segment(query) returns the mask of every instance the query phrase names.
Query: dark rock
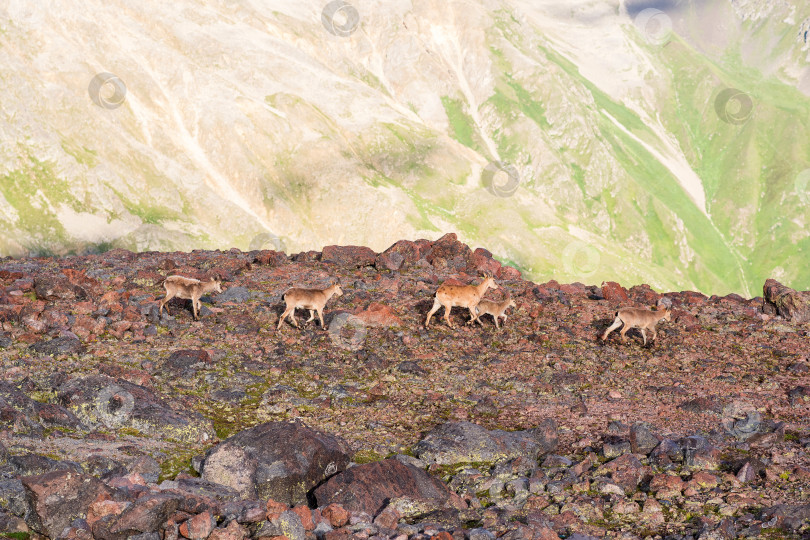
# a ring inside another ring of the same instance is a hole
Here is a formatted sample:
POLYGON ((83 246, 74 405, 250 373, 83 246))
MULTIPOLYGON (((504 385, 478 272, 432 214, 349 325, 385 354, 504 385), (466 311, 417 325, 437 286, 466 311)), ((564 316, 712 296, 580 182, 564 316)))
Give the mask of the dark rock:
POLYGON ((64 300, 85 299, 87 295, 84 289, 71 283, 67 278, 60 276, 39 276, 34 278, 34 289, 38 298, 49 301, 58 300, 64 300))
POLYGON ((679 463, 683 461, 683 448, 678 442, 667 439, 663 439, 653 450, 649 455, 651 463, 657 466, 665 468, 671 466, 675 463, 679 463))
POLYGON ((180 350, 172 352, 164 364, 164 369, 179 376, 186 377, 195 375, 197 369, 206 367, 212 364, 212 360, 208 352, 204 350, 190 349, 192 350, 180 350))
POLYGON ((624 490, 628 495, 633 493, 641 482, 650 475, 650 471, 648 467, 643 466, 636 455, 632 454, 624 454, 603 465, 599 471, 609 471, 613 482, 624 490))
POLYGON ((372 516, 377 515, 386 505, 390 499, 403 497, 416 501, 433 509, 440 507, 450 500, 451 492, 441 481, 422 470, 393 459, 386 459, 381 461, 355 466, 331 478, 324 484, 315 489, 314 493, 318 506, 336 503, 351 512, 365 512, 372 516))
POLYGON ((33 530, 55 539, 74 519, 83 516, 90 504, 100 496, 112 497, 112 491, 99 480, 91 476, 65 470, 50 472, 42 475, 30 476, 21 478, 30 511, 26 518, 29 525, 33 530))
POLYGON ((0 409, 5 411, 0 417, 0 421, 8 419, 10 424, 14 425, 15 431, 20 431, 20 426, 25 426, 30 433, 40 435, 43 427, 63 427, 73 429, 79 429, 83 427, 79 419, 71 412, 57 404, 39 402, 30 398, 28 394, 10 382, 0 382, 0 409))
POLYGON ((202 466, 202 479, 235 489, 243 498, 271 498, 289 505, 305 503, 308 491, 330 476, 344 469, 349 463, 349 447, 342 439, 310 428, 300 423, 272 422, 262 424, 234 435, 208 451, 202 466))
POLYGON ((161 484, 161 488, 165 490, 171 487, 173 492, 182 494, 183 498, 179 510, 191 513, 198 513, 212 508, 217 514, 222 506, 226 503, 238 501, 240 497, 238 492, 226 486, 210 482, 200 478, 182 478, 174 481, 168 481, 161 484), (196 509, 194 505, 200 506, 196 509))
POLYGON ((795 362, 788 367, 788 371, 797 375, 802 375, 810 373, 810 365, 806 362, 795 362))
POLYGON ((779 504, 766 509, 763 513, 763 519, 769 522, 775 518, 776 521, 775 526, 780 528, 791 529, 797 529, 810 522, 810 503, 802 504, 779 504))
POLYGON ((167 493, 147 493, 136 500, 120 514, 106 516, 92 525, 93 537, 103 540, 124 540, 139 534, 157 532, 170 516, 176 512, 181 501, 181 497, 175 494, 167 493))
POLYGON ((124 466, 117 461, 108 457, 101 455, 91 455, 87 460, 81 463, 81 471, 103 479, 107 479, 112 477, 125 475, 127 472, 124 466))
POLYGON ((8 459, 8 461, 17 476, 28 476, 39 475, 54 471, 67 471, 82 472, 80 467, 77 463, 59 461, 37 454, 24 454, 26 455, 13 456, 8 459))
POLYGON ((30 530, 25 521, 19 516, 10 514, 0 510, 0 533, 6 533, 5 538, 15 538, 7 533, 28 533, 30 530))
POLYGON ((427 463, 450 464, 469 462, 494 462, 520 457, 527 457, 534 460, 555 450, 558 443, 557 423, 548 418, 539 427, 525 431, 507 432, 496 430, 489 431, 478 425, 468 422, 453 422, 440 425, 435 428, 421 441, 414 448, 415 455, 427 463))
POLYGON ((632 453, 648 455, 660 442, 660 437, 654 433, 650 424, 645 422, 639 422, 634 424, 630 429, 630 442, 632 453))
POLYGON ((611 436, 606 437, 602 447, 602 453, 605 458, 612 459, 622 455, 630 453, 632 449, 631 443, 627 440, 621 437, 611 436))
POLYGON ((468 271, 473 272, 475 265, 473 258, 473 252, 467 245, 459 241, 455 233, 447 233, 432 244, 430 250, 425 254, 425 258, 434 268, 453 272, 468 271))
POLYGON ((56 356, 61 356, 75 354, 83 354, 85 349, 80 340, 73 337, 63 336, 52 339, 37 341, 29 346, 29 350, 43 355, 56 356))
POLYGON ((220 508, 221 515, 229 519, 234 519, 241 523, 256 523, 265 520, 267 514, 266 503, 261 501, 240 499, 236 501, 223 503, 220 508))
POLYGON ((5 480, 0 480, 0 509, 7 511, 17 516, 24 517, 28 509, 25 491, 21 481, 17 478, 5 480))
POLYGON ((376 257, 375 266, 379 271, 385 269, 394 271, 413 264, 421 258, 421 249, 419 244, 406 240, 402 240, 397 242, 376 257))
POLYGON ((58 399, 61 404, 69 408, 84 422, 92 426, 104 426, 110 428, 128 427, 150 435, 188 443, 204 442, 214 437, 214 431, 210 421, 195 412, 179 411, 172 409, 148 388, 120 379, 115 379, 101 375, 94 375, 89 377, 72 379, 58 387, 58 399))
POLYGON ((685 466, 692 468, 715 470, 719 467, 720 453, 706 438, 694 435, 683 439, 678 442, 683 449, 683 461, 685 466))
POLYGON ((707 413, 720 414, 723 410, 723 403, 716 399, 703 397, 700 397, 685 401, 679 404, 677 408, 696 414, 709 414, 707 413))
POLYGON ((8 348, 11 347, 12 343, 13 343, 11 338, 4 334, 5 333, 0 332, 0 349, 8 348))
POLYGON ((287 256, 283 251, 267 250, 263 250, 259 251, 251 252, 254 262, 261 264, 275 266, 279 266, 288 262, 287 256))
POLYGON ((810 322, 810 295, 805 292, 800 292, 785 286, 773 279, 767 279, 763 287, 763 312, 778 315, 783 318, 794 323, 803 323, 810 322))
POLYGON ((324 262, 329 262, 345 268, 355 268, 374 265, 377 256, 375 252, 368 247, 360 246, 324 246, 320 259, 324 262))
POLYGON ((396 369, 401 372, 419 376, 424 376, 428 374, 426 370, 420 366, 417 362, 413 361, 404 361, 397 365, 396 369))
POLYGON ((236 286, 228 288, 214 298, 214 303, 219 304, 225 303, 227 302, 240 304, 248 301, 251 297, 251 293, 246 287, 236 286))
POLYGON ((798 407, 809 401, 810 401, 810 386, 803 386, 798 386, 792 389, 788 393, 788 398, 792 407, 798 407))

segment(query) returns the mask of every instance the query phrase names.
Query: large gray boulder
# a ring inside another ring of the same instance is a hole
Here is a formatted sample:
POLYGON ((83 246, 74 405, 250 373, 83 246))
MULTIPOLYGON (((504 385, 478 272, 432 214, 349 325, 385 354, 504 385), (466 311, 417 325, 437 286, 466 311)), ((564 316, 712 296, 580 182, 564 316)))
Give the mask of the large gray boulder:
POLYGON ((524 457, 535 460, 541 456, 553 452, 558 443, 557 425, 553 419, 546 419, 539 427, 523 431, 509 432, 498 430, 488 430, 481 426, 468 422, 453 422, 440 425, 435 428, 420 442, 413 449, 418 458, 430 464, 450 465, 460 463, 482 462, 489 463, 524 457))
POLYGON ((76 415, 81 421, 90 426, 103 426, 109 429, 132 428, 149 435, 185 443, 198 443, 213 439, 214 432, 212 423, 197 412, 174 409, 147 388, 121 379, 115 379, 102 375, 87 376, 72 379, 58 387, 58 401, 76 415))
POLYGON ((204 480, 228 486, 238 492, 243 498, 260 499, 270 498, 291 506, 306 503, 306 493, 332 475, 345 469, 350 460, 350 448, 341 438, 312 429, 299 422, 269 422, 241 432, 227 439, 207 452, 201 468, 201 475, 204 480))

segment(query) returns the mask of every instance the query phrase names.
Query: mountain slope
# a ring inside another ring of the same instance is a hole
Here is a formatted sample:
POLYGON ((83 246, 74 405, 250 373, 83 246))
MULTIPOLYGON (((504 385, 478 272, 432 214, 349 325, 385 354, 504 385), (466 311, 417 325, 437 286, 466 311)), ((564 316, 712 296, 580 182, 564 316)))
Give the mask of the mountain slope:
POLYGON ((86 10, 57 0, 35 4, 12 0, 0 18, 0 76, 4 88, 0 121, 0 253, 63 252, 125 247, 134 250, 273 247, 293 251, 349 242, 382 250, 398 238, 436 237, 451 229, 467 242, 486 246, 536 279, 647 282, 661 289, 691 288, 713 293, 752 293, 769 274, 797 288, 810 288, 810 267, 806 263, 809 191, 801 173, 810 167, 810 147, 803 119, 810 110, 804 23, 799 3, 655 2, 656 20, 673 26, 671 35, 644 24, 645 4, 581 1, 560 5, 526 0, 465 2, 357 2, 335 15, 334 26, 324 25, 321 3, 186 1, 172 3, 89 2, 86 10), (98 73, 112 73, 119 78, 92 87, 98 73))

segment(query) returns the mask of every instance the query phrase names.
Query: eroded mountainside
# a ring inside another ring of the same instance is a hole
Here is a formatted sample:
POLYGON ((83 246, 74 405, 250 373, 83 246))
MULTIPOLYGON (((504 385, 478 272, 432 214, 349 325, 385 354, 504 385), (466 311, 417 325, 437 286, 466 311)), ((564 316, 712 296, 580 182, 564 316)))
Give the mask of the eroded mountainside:
POLYGON ((806 2, 796 1, 631 1, 578 0, 561 5, 553 0, 328 2, 185 0, 173 2, 114 0, 82 2, 9 0, 0 9, 0 254, 60 254, 119 248, 137 251, 212 248, 309 250, 346 242, 382 250, 398 238, 435 238, 452 229, 468 242, 486 246, 536 280, 645 282, 663 290, 688 289, 750 296, 768 276, 797 288, 810 288, 810 268, 807 264, 810 162, 806 121, 810 114, 806 2))

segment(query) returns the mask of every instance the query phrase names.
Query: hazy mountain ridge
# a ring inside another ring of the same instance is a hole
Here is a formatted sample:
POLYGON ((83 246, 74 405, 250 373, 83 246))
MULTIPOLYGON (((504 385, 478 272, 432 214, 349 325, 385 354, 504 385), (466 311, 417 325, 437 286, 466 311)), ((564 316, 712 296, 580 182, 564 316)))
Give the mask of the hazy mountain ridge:
POLYGON ((734 2, 623 4, 584 1, 564 6, 517 0, 464 5, 433 2, 353 2, 361 22, 347 38, 330 34, 321 22, 321 4, 219 2, 130 5, 123 1, 80 10, 61 2, 11 2, 0 23, 0 72, 5 90, 0 119, 0 218, 8 232, 0 234, 0 252, 81 250, 97 244, 135 249, 254 248, 267 244, 293 251, 351 242, 381 250, 400 237, 435 237, 452 229, 469 243, 484 245, 533 276, 597 282, 610 277, 667 288, 696 288, 709 292, 749 292, 771 274, 796 287, 810 287, 810 270, 806 265, 808 193, 799 173, 810 166, 806 128, 796 119, 808 116, 806 46, 799 3, 734 2), (115 73, 127 86, 122 106, 106 110, 88 98, 88 83, 99 72, 115 73), (741 124, 724 122, 714 105, 724 88, 739 88, 755 105, 741 124), (493 195, 481 182, 495 160, 514 165, 520 185, 512 196, 493 195), (647 7, 661 9, 677 33, 659 41, 632 21, 647 7))

